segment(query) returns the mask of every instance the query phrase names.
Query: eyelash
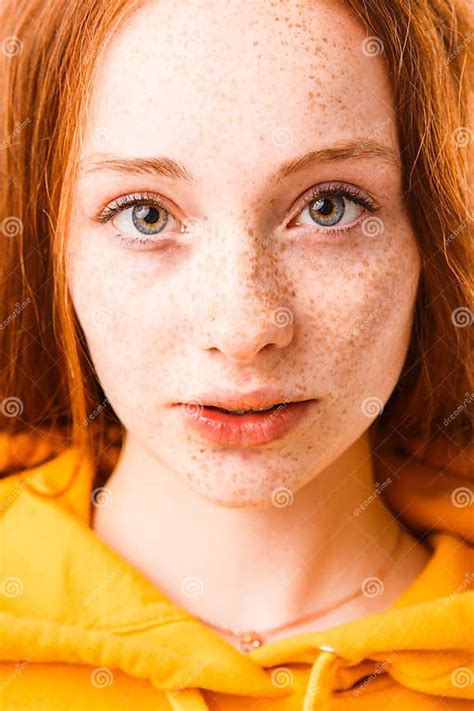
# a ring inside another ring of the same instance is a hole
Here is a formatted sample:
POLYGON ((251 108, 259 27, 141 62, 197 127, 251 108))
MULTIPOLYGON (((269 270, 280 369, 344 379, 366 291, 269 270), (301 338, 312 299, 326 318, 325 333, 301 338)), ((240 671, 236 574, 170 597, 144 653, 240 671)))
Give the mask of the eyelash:
POLYGON ((103 209, 96 218, 98 222, 105 224, 111 220, 118 214, 124 210, 139 205, 146 205, 158 207, 169 211, 165 204, 160 201, 159 197, 155 194, 144 192, 142 192, 121 196, 117 198, 103 209))
MULTIPOLYGON (((302 197, 298 206, 293 212, 295 218, 312 202, 318 197, 339 197, 346 198, 362 207, 370 213, 376 213, 381 209, 373 199, 354 186, 346 183, 333 182, 320 185, 314 187, 302 197)), ((159 207, 172 215, 169 209, 159 198, 155 193, 140 192, 118 197, 101 211, 94 220, 102 225, 109 222, 118 214, 127 209, 139 206, 159 207)), ((158 242, 163 241, 163 237, 159 237, 154 240, 153 236, 134 237, 120 234, 116 236, 122 244, 149 244, 154 241, 158 242)), ((310 230, 316 229, 321 232, 340 233, 349 231, 355 227, 361 219, 359 218, 352 224, 341 227, 334 226, 314 228, 309 227, 310 230)))
MULTIPOLYGON (((362 207, 370 213, 376 213, 381 209, 372 198, 354 186, 350 184, 338 182, 332 182, 314 186, 301 199, 296 209, 292 213, 295 217, 318 197, 341 197, 346 198, 362 207)), ((339 227, 335 226, 329 227, 318 226, 317 231, 321 232, 336 233, 340 233, 350 231, 360 222, 360 217, 354 222, 346 226, 339 227)), ((309 227, 310 231, 316 228, 309 227)))

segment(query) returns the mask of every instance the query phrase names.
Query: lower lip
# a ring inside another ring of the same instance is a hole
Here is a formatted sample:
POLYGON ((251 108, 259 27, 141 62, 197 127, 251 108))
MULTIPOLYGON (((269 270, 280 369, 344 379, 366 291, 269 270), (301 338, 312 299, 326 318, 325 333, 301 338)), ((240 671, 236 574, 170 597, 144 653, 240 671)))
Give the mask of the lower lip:
POLYGON ((250 447, 265 444, 284 436, 298 424, 308 412, 315 400, 302 401, 278 406, 271 410, 260 413, 252 413, 241 415, 228 414, 208 407, 182 404, 178 405, 189 427, 208 439, 220 444, 243 447, 250 447))

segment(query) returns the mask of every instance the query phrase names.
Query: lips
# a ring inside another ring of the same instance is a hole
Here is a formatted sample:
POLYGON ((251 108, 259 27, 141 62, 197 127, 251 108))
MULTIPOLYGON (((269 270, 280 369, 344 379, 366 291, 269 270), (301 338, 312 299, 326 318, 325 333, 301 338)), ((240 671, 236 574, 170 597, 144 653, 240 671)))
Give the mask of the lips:
POLYGON ((296 397, 294 388, 289 396, 288 388, 285 393, 281 390, 261 387, 250 391, 240 393, 235 389, 229 389, 210 392, 205 392, 193 397, 192 402, 207 407, 220 408, 227 411, 260 411, 273 408, 278 405, 284 405, 301 399, 296 397))
POLYGON ((238 415, 241 416, 245 414, 254 413, 259 414, 263 412, 267 412, 268 413, 274 411, 278 407, 284 407, 290 403, 278 403, 274 405, 267 408, 264 408, 234 409, 212 406, 206 406, 207 409, 216 410, 228 414, 238 415))
POLYGON ((222 445, 238 447, 252 447, 268 443, 283 437, 298 425, 318 400, 306 400, 298 402, 280 402, 258 411, 246 409, 240 414, 218 405, 192 406, 183 402, 174 407, 180 412, 186 426, 205 438, 222 445))

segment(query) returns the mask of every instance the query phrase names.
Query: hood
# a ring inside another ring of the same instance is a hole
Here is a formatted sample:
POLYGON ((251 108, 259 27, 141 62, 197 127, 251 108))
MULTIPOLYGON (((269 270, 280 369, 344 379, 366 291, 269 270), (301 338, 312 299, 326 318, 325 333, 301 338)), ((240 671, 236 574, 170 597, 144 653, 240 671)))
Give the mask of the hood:
MULTIPOLYGON (((35 449, 32 466, 0 480, 0 581, 3 593, 0 597, 0 660, 66 663, 120 671, 151 684, 165 694, 170 706, 178 711, 207 710, 206 691, 249 697, 280 697, 293 693, 292 665, 311 665, 302 695, 304 711, 328 709, 332 691, 350 689, 372 673, 386 673, 403 686, 422 693, 462 699, 474 698, 473 685, 453 681, 453 676, 473 675, 471 628, 474 601, 471 544, 474 538, 472 523, 472 448, 455 458, 446 450, 431 450, 430 456, 415 447, 410 454, 394 446, 380 445, 374 451, 375 489, 408 527, 422 535, 433 554, 424 570, 389 610, 318 632, 299 634, 267 644, 244 655, 186 611, 172 603, 150 581, 102 541, 90 527, 94 466, 71 445, 41 464, 35 449)), ((18 463, 32 439, 19 438, 8 454, 18 463)), ((0 462, 6 469, 5 439, 0 462)))

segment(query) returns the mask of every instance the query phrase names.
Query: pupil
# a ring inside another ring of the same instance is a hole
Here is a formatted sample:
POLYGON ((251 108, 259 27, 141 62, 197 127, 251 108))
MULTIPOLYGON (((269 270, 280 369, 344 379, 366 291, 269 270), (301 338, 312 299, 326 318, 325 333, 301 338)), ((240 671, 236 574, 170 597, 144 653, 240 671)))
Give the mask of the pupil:
POLYGON ((333 206, 330 200, 326 198, 321 200, 316 204, 315 209, 323 215, 325 216, 330 215, 333 211, 333 206))
POLYGON ((132 211, 132 221, 137 230, 147 235, 156 234, 162 231, 168 220, 166 211, 158 206, 150 205, 142 205, 138 206, 135 206, 132 211))
POLYGON ((152 206, 145 206, 138 209, 138 217, 148 223, 153 224, 159 220, 159 214, 157 208, 152 206), (145 214, 142 213, 145 212, 145 214))
POLYGON ((339 223, 345 212, 344 197, 335 195, 336 196, 322 196, 314 200, 310 206, 310 212, 313 219, 316 223, 322 226, 333 226, 339 223))

